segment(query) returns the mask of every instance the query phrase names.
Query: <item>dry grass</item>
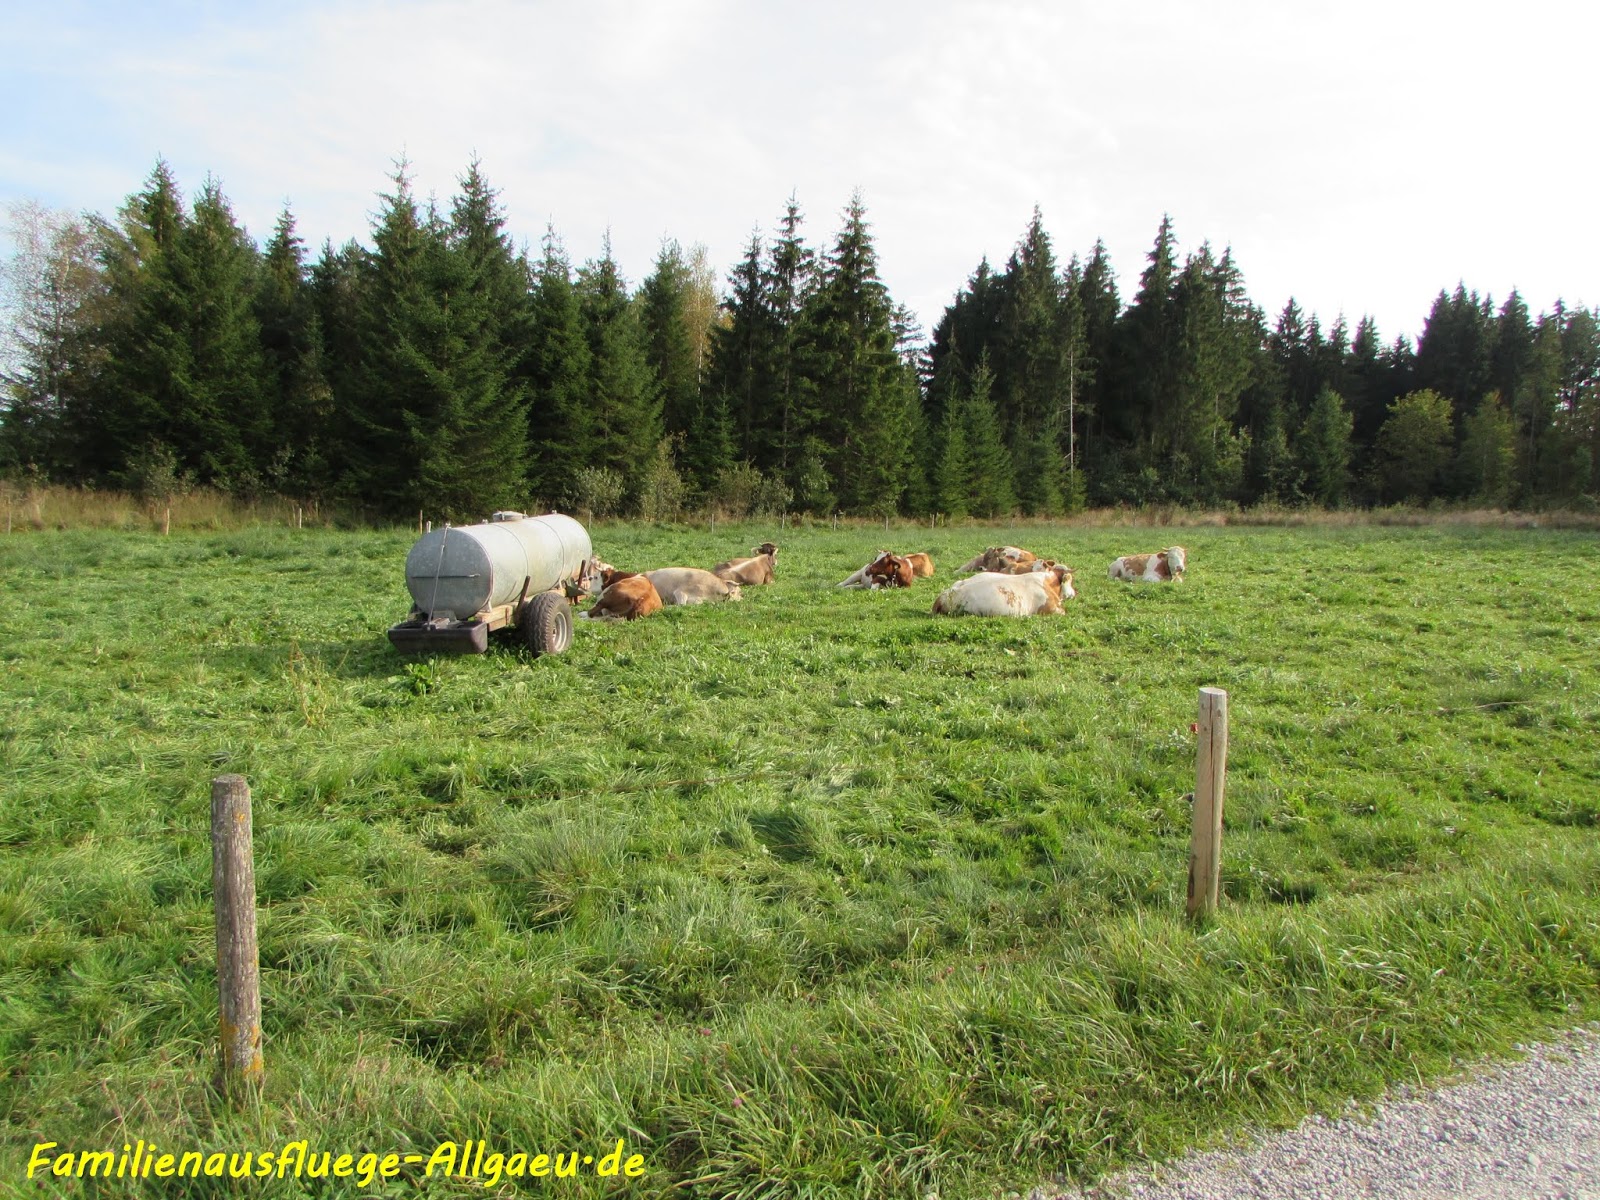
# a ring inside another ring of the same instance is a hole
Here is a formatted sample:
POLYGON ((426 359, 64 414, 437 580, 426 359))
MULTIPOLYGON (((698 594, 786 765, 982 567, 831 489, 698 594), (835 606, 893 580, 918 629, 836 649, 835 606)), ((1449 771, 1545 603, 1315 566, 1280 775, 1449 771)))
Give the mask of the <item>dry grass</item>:
MULTIPOLYGON (((1330 510, 1264 505, 1249 508, 1201 509, 1161 504, 1140 509, 1123 506, 1090 510, 1069 518, 970 518, 952 523, 958 528, 1008 530, 1042 524, 1083 528, 1148 527, 1213 528, 1232 526, 1263 527, 1352 527, 1375 526, 1582 530, 1600 530, 1600 510, 1562 509, 1534 512, 1436 506, 1330 510)), ((30 485, 0 479, 0 506, 4 507, 5 532, 85 530, 162 531, 165 506, 127 492, 58 485, 30 485)), ((247 501, 213 489, 198 489, 172 500, 170 520, 172 530, 217 531, 263 526, 388 527, 395 524, 355 509, 276 496, 247 501)), ((883 518, 789 514, 779 520, 780 529, 883 529, 888 533, 953 526, 947 519, 883 518)), ((687 514, 679 525, 710 529, 737 523, 728 512, 716 509, 687 514)), ((632 518, 591 521, 596 526, 623 527, 638 524, 632 518)), ((436 519, 432 514, 420 513, 419 520, 436 519)))

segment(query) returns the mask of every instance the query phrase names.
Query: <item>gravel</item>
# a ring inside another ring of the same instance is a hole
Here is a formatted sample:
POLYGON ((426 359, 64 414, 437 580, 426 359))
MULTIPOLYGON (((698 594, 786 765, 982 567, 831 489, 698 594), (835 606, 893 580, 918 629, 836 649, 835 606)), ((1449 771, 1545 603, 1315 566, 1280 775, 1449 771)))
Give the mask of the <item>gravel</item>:
POLYGON ((1386 1200, 1600 1200, 1600 1027, 1589 1027, 1554 1043, 1518 1047, 1527 1057, 1512 1064, 1477 1068, 1465 1079, 1426 1093, 1406 1088, 1393 1093, 1364 1115, 1331 1120, 1315 1115, 1293 1130, 1260 1135, 1248 1149, 1190 1154, 1165 1165, 1108 1177, 1085 1192, 1035 1188, 1028 1200, 1346 1200, 1357 1197, 1382 1197, 1386 1200))

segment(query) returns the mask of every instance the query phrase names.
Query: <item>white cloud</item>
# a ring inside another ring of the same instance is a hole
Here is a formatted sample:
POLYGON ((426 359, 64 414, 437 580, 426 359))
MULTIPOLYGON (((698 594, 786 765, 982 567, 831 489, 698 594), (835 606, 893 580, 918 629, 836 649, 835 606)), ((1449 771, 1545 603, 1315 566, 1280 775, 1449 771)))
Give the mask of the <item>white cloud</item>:
POLYGON ((1599 300, 1600 251, 1584 216, 1597 171, 1587 145, 1585 53, 1600 19, 1577 2, 1514 12, 1429 3, 1384 6, 1368 0, 1312 11, 1262 0, 1113 6, 1039 1, 803 5, 692 0, 647 4, 339 0, 288 8, 234 7, 197 23, 187 10, 145 10, 112 30, 80 9, 38 10, 14 24, 13 55, 32 64, 1 93, 29 116, 0 139, 0 199, 33 195, 65 207, 112 211, 165 154, 190 193, 213 172, 254 234, 263 235, 287 198, 308 240, 364 238, 394 158, 409 158, 419 192, 447 200, 474 154, 501 193, 517 235, 535 244, 550 220, 578 260, 597 252, 608 229, 623 270, 637 283, 664 237, 707 244, 720 270, 734 265, 754 225, 769 231, 794 191, 815 244, 827 243, 853 190, 863 190, 890 289, 931 324, 983 255, 1002 263, 1039 204, 1062 259, 1104 237, 1129 297, 1163 212, 1172 214, 1183 249, 1232 244, 1253 298, 1275 313, 1291 294, 1325 319, 1373 312, 1385 336, 1418 332, 1433 294, 1460 279, 1499 298, 1518 285, 1532 307, 1599 300))

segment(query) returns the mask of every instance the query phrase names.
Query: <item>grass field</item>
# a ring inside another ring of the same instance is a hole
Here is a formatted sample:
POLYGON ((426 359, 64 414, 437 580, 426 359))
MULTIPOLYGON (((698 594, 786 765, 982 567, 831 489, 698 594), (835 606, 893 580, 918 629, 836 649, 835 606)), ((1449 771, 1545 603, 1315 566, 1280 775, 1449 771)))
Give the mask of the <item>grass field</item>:
MULTIPOLYGON (((895 546, 932 552, 940 573, 907 592, 841 592, 832 586, 885 542, 883 531, 600 527, 595 549, 619 566, 707 565, 776 535, 779 581, 734 605, 670 610, 627 626, 580 623, 568 654, 533 661, 509 645, 472 658, 402 662, 382 635, 404 612, 406 532, 20 533, 0 546, 0 1195, 98 1195, 75 1182, 22 1180, 35 1141, 78 1152, 153 1141, 165 1151, 257 1151, 305 1137, 316 1151, 430 1154, 444 1140, 486 1139, 492 1152, 640 1153, 644 1178, 501 1179, 487 1191, 722 1196, 984 1196, 1054 1175, 1085 1176, 1254 1121, 1280 1122, 1600 1013, 1600 562, 1594 533, 1459 527, 1184 528, 1190 577, 1178 587, 1112 585, 1108 559, 1174 541, 1166 530, 1056 527, 897 530, 895 546), (260 1102, 235 1110, 213 1094, 216 1024, 208 814, 211 777, 241 772, 253 785, 268 1082, 260 1102), (1229 689, 1232 729, 1222 912, 1203 930, 1182 921, 1197 687, 1229 689), (1015 622, 929 616, 934 592, 971 553, 1009 539, 1080 568, 1066 616, 1015 622)), ((391 1181, 149 1180, 153 1195, 486 1195, 484 1185, 409 1169, 391 1181)))

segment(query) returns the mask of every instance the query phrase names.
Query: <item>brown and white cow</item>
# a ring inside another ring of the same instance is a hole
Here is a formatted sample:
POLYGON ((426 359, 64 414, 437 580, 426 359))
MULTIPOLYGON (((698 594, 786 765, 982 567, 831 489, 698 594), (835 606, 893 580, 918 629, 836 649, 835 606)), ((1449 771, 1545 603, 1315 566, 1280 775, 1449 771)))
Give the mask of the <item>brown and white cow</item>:
POLYGON ((915 575, 915 569, 910 556, 899 556, 884 550, 871 562, 859 569, 837 586, 853 588, 872 589, 891 587, 910 587, 915 575))
POLYGON ((1063 601, 1075 597, 1071 569, 1059 565, 1043 571, 1018 574, 983 572, 958 581, 938 596, 931 611, 936 614, 1023 617, 1042 614, 1059 614, 1063 612, 1063 601))
POLYGON ((1017 568, 1028 569, 1037 558, 1032 552, 1013 546, 989 547, 957 570, 961 572, 1012 572, 1017 568))
POLYGON ((617 619, 632 620, 649 615, 663 607, 662 600, 656 588, 646 576, 638 574, 614 572, 615 578, 608 583, 594 604, 584 615, 591 619, 617 619))
POLYGON ((912 564, 914 577, 931 577, 934 573, 934 567, 932 559, 926 552, 914 552, 903 557, 912 564))
POLYGON ((729 582, 747 586, 771 584, 775 576, 775 560, 778 548, 775 543, 767 542, 753 549, 752 557, 740 558, 719 563, 712 568, 712 573, 729 582))
POLYGON ((1181 581, 1186 565, 1186 553, 1182 546, 1174 546, 1156 553, 1124 556, 1116 559, 1110 565, 1109 576, 1112 580, 1157 582, 1162 581, 1181 581))
POLYGON ((673 567, 646 572, 645 576, 655 587, 664 606, 689 605, 720 600, 737 600, 741 598, 740 587, 737 583, 721 579, 711 572, 696 568, 684 567, 673 567))

